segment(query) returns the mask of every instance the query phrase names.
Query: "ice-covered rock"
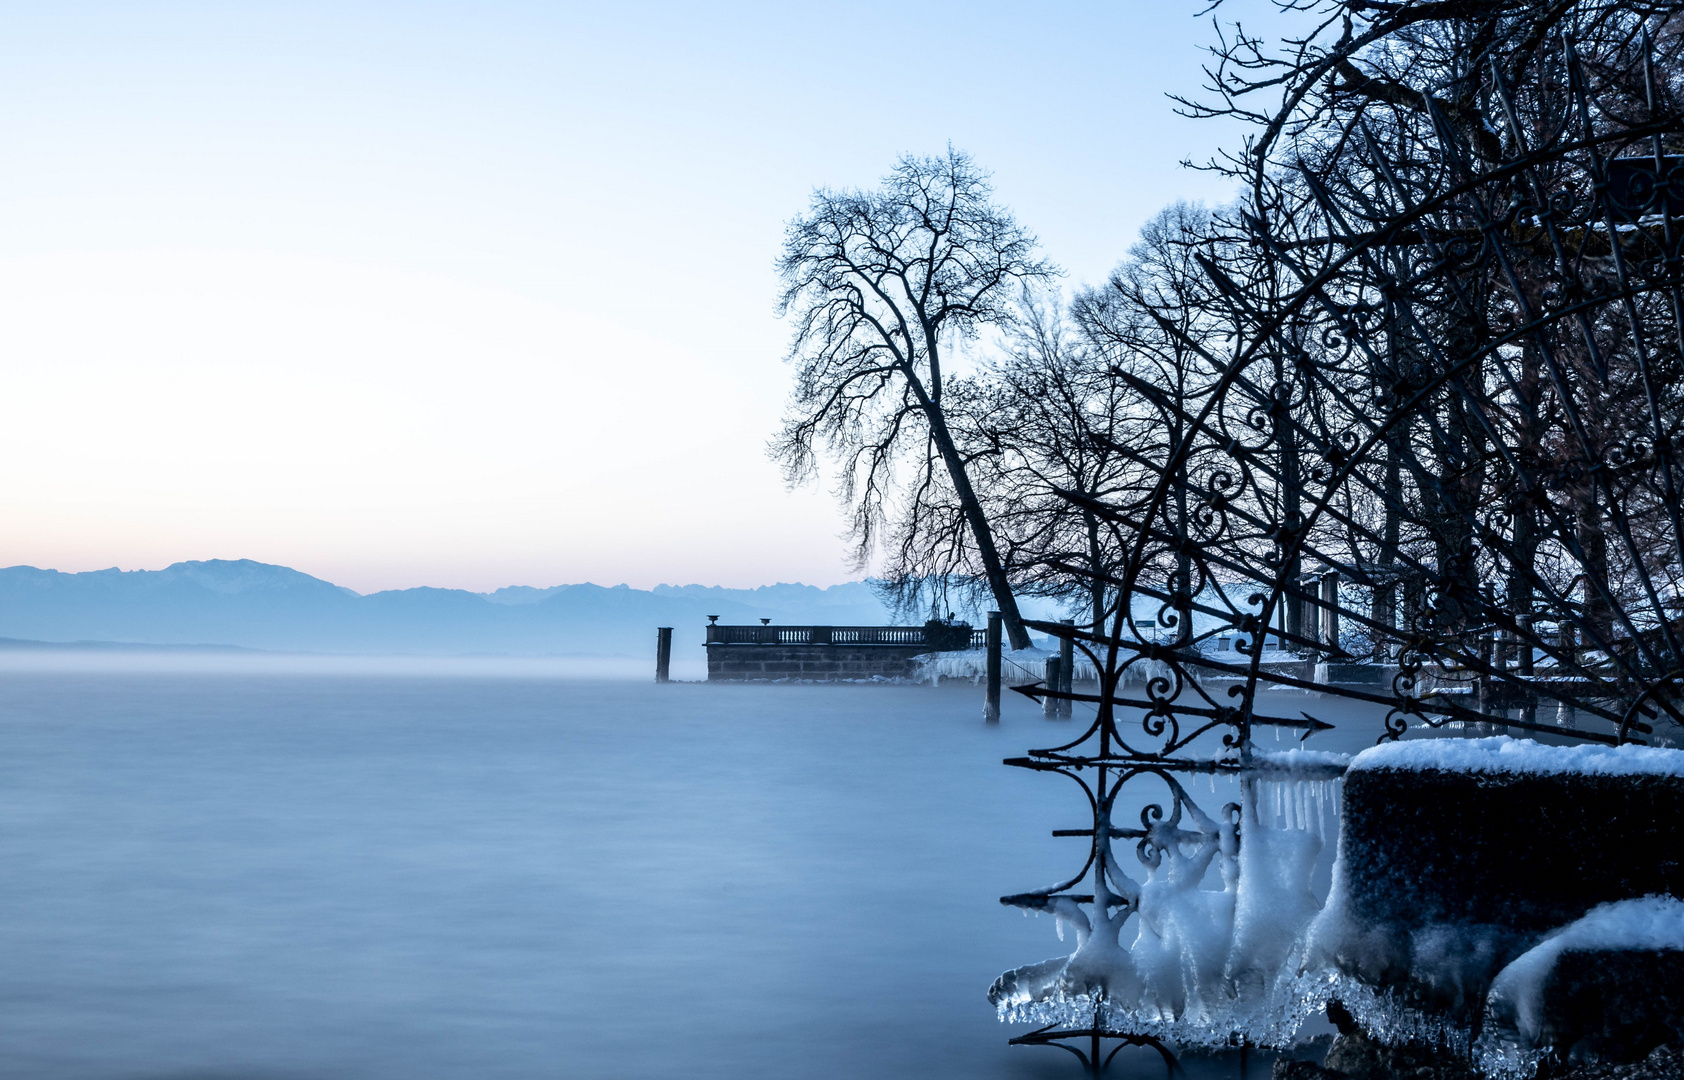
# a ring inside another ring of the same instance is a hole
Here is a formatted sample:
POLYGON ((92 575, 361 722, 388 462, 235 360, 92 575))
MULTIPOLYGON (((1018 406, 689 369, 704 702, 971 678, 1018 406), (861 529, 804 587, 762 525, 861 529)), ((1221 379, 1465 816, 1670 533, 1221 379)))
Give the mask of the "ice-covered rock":
POLYGON ((1475 1056, 1485 1073, 1516 1078, 1532 1075, 1547 1052, 1565 1056, 1576 1049, 1613 1061, 1638 1061, 1658 1044, 1684 1039, 1684 900, 1656 896, 1605 904, 1554 933, 1504 967, 1492 983, 1475 1056))

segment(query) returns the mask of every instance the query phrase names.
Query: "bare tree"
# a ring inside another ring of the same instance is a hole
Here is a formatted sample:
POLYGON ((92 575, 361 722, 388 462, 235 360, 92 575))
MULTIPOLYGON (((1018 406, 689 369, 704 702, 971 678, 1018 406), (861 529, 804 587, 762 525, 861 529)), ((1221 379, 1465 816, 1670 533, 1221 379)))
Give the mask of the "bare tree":
POLYGON ((1103 631, 1110 591, 1105 578, 1114 569, 1117 544, 1108 527, 1083 500, 1114 499, 1140 472, 1126 446, 1141 437, 1140 421, 1126 406, 1130 391, 1101 351, 1065 318, 1058 298, 1025 292, 1018 316, 1007 326, 1002 348, 977 374, 950 387, 950 414, 984 507, 995 528, 1010 577, 1025 593, 1062 599, 1079 615, 1087 607, 1096 633, 1103 631))
POLYGON ((948 487, 961 512, 984 577, 1004 617, 1013 649, 1030 646, 993 535, 948 422, 943 402, 953 347, 1006 318, 1022 285, 1050 280, 1058 271, 1036 254, 1037 240, 994 201, 989 177, 967 155, 949 148, 942 157, 904 157, 876 191, 816 191, 808 212, 790 223, 778 267, 783 286, 778 310, 795 324, 789 359, 796 367, 796 383, 785 424, 770 448, 793 484, 812 475, 817 444, 842 466, 837 495, 851 507, 856 553, 862 563, 870 557, 898 491, 948 487))
MULTIPOLYGON (((1220 309, 1220 299, 1197 259, 1218 254, 1221 246, 1212 238, 1212 217, 1203 207, 1180 201, 1164 209, 1142 227, 1140 239, 1103 288, 1086 290, 1075 298, 1074 315, 1093 348, 1108 359, 1111 371, 1128 387, 1129 406, 1144 422, 1136 421, 1137 434, 1129 446, 1117 448, 1152 466, 1146 470, 1153 480, 1164 463, 1178 460, 1190 433, 1179 405, 1214 376, 1205 359, 1219 346, 1227 328, 1211 316, 1220 309)), ((1183 549, 1171 567, 1161 567, 1164 587, 1174 596, 1165 618, 1177 628, 1177 641, 1186 641, 1191 633, 1191 602, 1201 587, 1194 581, 1192 560, 1186 554, 1189 537, 1188 475, 1184 464, 1172 467, 1175 497, 1163 507, 1161 520, 1149 524, 1176 536, 1183 549)))

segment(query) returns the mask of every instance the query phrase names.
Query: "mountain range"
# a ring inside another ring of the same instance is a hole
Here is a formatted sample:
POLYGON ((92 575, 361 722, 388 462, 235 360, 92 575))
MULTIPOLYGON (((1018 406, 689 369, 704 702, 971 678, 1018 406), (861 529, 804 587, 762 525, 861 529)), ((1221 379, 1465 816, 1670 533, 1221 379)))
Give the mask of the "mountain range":
POLYGON ((0 569, 0 638, 62 643, 120 642, 153 645, 211 645, 282 651, 364 654, 650 656, 657 626, 674 626, 675 650, 701 644, 708 615, 718 615, 723 623, 753 623, 762 618, 789 624, 882 625, 893 621, 868 584, 859 582, 823 588, 783 583, 752 589, 662 585, 650 590, 580 584, 540 588, 517 586, 486 593, 426 587, 361 594, 290 568, 247 560, 182 561, 161 570, 64 572, 19 566, 0 569))

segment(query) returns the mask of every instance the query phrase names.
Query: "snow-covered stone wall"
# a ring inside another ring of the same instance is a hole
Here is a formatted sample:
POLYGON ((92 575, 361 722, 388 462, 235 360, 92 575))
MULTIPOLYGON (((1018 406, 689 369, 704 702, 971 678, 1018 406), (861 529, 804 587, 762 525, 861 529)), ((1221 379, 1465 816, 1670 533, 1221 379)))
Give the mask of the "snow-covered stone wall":
POLYGON ((1591 915, 1648 897, 1684 897, 1684 752, 1640 747, 1548 746, 1526 740, 1496 739, 1438 739, 1389 744, 1358 754, 1346 774, 1338 851, 1329 901, 1308 931, 1302 970, 1328 972, 1340 985, 1334 994, 1383 1042, 1438 1040, 1466 1049, 1484 1014, 1514 1017, 1531 1052, 1540 1026, 1524 1018, 1544 981, 1522 973, 1548 967, 1536 952, 1541 943, 1591 915))

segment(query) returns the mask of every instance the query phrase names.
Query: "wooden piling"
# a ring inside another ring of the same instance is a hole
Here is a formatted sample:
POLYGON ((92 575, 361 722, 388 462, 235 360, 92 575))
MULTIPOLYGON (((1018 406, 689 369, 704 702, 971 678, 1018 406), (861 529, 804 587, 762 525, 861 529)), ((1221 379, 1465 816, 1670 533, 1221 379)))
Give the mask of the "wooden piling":
POLYGON ((669 677, 672 635, 672 627, 657 627, 656 683, 669 683, 669 677))
MULTIPOLYGON (((1048 657, 1045 663, 1045 673, 1044 684, 1048 689, 1056 691, 1062 687, 1061 666, 1060 657, 1048 657)), ((1059 699, 1049 696, 1043 699, 1043 714, 1048 718, 1056 718, 1061 714, 1060 703, 1059 699)))
MULTIPOLYGON (((1073 637, 1061 637, 1060 642, 1059 655, 1060 665, 1059 669, 1060 677, 1059 689, 1066 693, 1072 692, 1074 663, 1073 649, 1073 637)), ((1065 717, 1073 716, 1073 703, 1067 699, 1060 699, 1058 706, 1058 715, 1065 717)), ((1068 627, 1074 632, 1074 620, 1061 620, 1061 625, 1068 627)))
POLYGON ((986 693, 984 715, 987 722, 998 722, 1000 718, 1002 658, 1002 614, 997 611, 987 612, 986 639, 986 693))

